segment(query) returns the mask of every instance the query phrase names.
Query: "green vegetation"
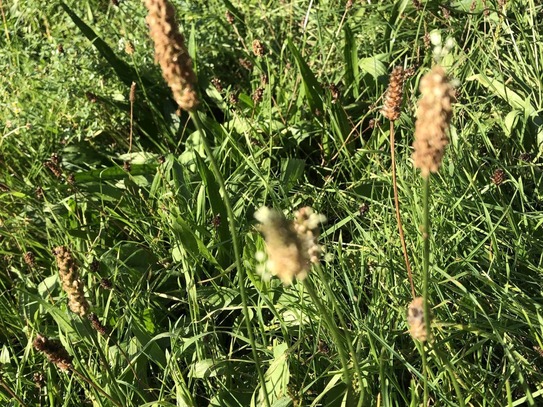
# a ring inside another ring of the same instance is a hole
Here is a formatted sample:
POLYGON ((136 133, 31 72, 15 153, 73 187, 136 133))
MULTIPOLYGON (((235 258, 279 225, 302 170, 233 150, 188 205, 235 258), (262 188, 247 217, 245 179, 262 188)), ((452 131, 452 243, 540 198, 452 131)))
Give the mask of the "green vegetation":
POLYGON ((196 115, 178 111, 157 64, 145 21, 146 9, 140 0, 58 2, 0 1, 0 325, 0 405, 5 406, 263 406, 369 406, 419 406, 426 397, 435 406, 507 406, 540 405, 543 399, 543 166, 543 73, 542 60, 543 6, 533 0, 383 1, 206 0, 172 1, 194 63, 202 102, 196 115), (401 65, 413 74, 406 80, 400 118, 394 122, 399 203, 417 296, 423 295, 424 245, 423 180, 411 159, 420 78, 435 64, 431 36, 442 40, 440 60, 457 87, 448 147, 439 174, 431 176, 428 299, 432 319, 430 344, 417 342, 409 334, 406 311, 413 298, 398 233, 393 194, 388 121, 380 113, 392 68, 401 65), (292 219, 294 211, 308 205, 328 217, 318 241, 326 253, 304 281, 285 287, 278 278, 262 279, 257 253, 266 249, 253 214, 261 206, 273 207, 292 219), (52 249, 64 245, 73 255, 93 317, 81 317, 70 310, 52 249), (32 345, 38 335, 59 340, 73 359, 71 368, 63 372, 32 345), (265 47, 263 57, 252 52, 255 39, 265 47), (128 100, 132 82, 136 83, 135 100, 128 100), (221 188, 223 178, 231 209, 221 188))

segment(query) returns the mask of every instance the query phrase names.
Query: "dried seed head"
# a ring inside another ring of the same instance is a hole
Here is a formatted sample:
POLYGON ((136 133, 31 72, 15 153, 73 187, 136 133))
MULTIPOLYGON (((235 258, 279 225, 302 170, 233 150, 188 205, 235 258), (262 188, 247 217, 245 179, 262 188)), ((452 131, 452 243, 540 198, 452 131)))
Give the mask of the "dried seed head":
POLYGON ((132 82, 130 89, 129 96, 129 100, 131 104, 135 103, 136 99, 136 86, 137 88, 136 82, 132 82))
POLYGON ((88 318, 91 323, 91 324, 95 330, 103 336, 107 336, 109 333, 109 329, 101 323, 98 317, 95 313, 89 313, 88 318))
POLYGON ((38 186, 35 191, 36 198, 39 199, 43 199, 44 195, 44 192, 42 187, 38 186))
POLYGON ((370 208, 368 204, 364 202, 364 203, 361 204, 359 208, 359 212, 360 216, 365 216, 368 212, 370 208))
POLYGON ((255 39, 252 44, 252 49, 255 56, 259 57, 263 57, 265 54, 265 48, 261 41, 257 39, 255 39))
POLYGON ((500 186, 504 181, 506 178, 506 174, 504 170, 502 169, 496 169, 493 174, 491 178, 492 183, 496 185, 496 186, 500 186))
POLYGON ((340 91, 337 85, 330 83, 328 87, 330 91, 332 98, 331 102, 336 104, 340 97, 340 91))
POLYGON ((239 96, 237 92, 231 92, 229 96, 229 103, 232 105, 237 105, 239 102, 239 96))
POLYGON ((123 164, 123 170, 127 172, 131 172, 131 163, 128 161, 124 161, 123 164))
POLYGON ((68 353, 62 344, 57 340, 51 340, 39 334, 34 338, 33 345, 35 349, 45 354, 50 362, 55 364, 59 368, 62 370, 69 370, 72 366, 72 357, 68 353))
POLYGON ((385 102, 381 112, 385 117, 391 121, 394 121, 398 119, 400 115, 400 109, 403 95, 404 73, 402 66, 396 66, 393 70, 390 76, 390 80, 388 88, 386 92, 385 102))
POLYGON ((168 0, 145 0, 145 4, 148 10, 148 14, 146 20, 150 30, 150 35, 155 45, 155 60, 160 64, 164 78, 172 90, 173 96, 180 108, 189 111, 194 110, 199 102, 196 90, 196 76, 193 70, 192 61, 185 46, 183 35, 178 30, 174 8, 168 0))
POLYGON ((33 382, 35 383, 36 387, 41 388, 43 387, 45 383, 45 379, 42 372, 37 372, 33 374, 33 382))
POLYGON ((63 174, 62 169, 56 164, 52 161, 47 161, 43 164, 55 175, 56 178, 61 178, 63 174))
POLYGON ((70 252, 63 246, 53 249, 56 258, 63 289, 68 294, 68 304, 70 309, 75 313, 81 316, 85 316, 88 312, 89 308, 89 304, 84 295, 84 286, 78 275, 77 266, 70 252))
POLYGON ((67 178, 66 177, 66 181, 69 185, 74 186, 76 182, 74 174, 69 174, 67 178))
POLYGON ((24 258, 25 263, 30 267, 33 268, 35 267, 35 256, 33 252, 28 251, 28 252, 25 253, 24 258))
POLYGON ((252 70, 253 66, 252 62, 245 58, 240 58, 238 61, 241 66, 247 70, 252 70))
POLYGON ((130 41, 126 41, 124 51, 125 49, 126 54, 131 55, 133 55, 135 51, 134 45, 130 41))
POLYGON ((215 87, 219 93, 223 91, 222 83, 220 79, 215 77, 215 78, 212 79, 211 82, 215 87))
POLYGON ((269 78, 267 74, 262 74, 260 77, 260 82, 262 87, 264 87, 268 85, 269 83, 269 78))
POLYGON ((414 149, 413 158, 415 167, 421 169, 421 176, 428 177, 430 173, 435 173, 439 170, 448 140, 446 133, 449 126, 452 115, 452 104, 454 100, 454 90, 449 82, 444 70, 441 66, 436 66, 422 78, 420 84, 421 98, 419 102, 415 130, 415 140, 413 145, 414 149))
POLYGON ((88 91, 85 94, 86 97, 88 101, 92 103, 96 103, 98 100, 98 99, 97 95, 92 92, 88 91))
POLYGON ((272 275, 278 276, 285 285, 291 285, 294 278, 302 280, 306 277, 312 263, 318 262, 321 251, 320 247, 317 243, 319 225, 326 220, 324 216, 316 213, 309 207, 303 208, 296 212, 294 221, 287 220, 280 212, 262 206, 255 214, 255 218, 261 223, 260 230, 265 238, 268 261, 266 266, 272 275))
POLYGON ((113 289, 113 285, 110 279, 108 278, 102 278, 100 284, 101 287, 107 290, 109 290, 113 289))
POLYGON ((225 13, 225 17, 227 21, 230 25, 233 25, 235 21, 235 17, 234 16, 231 12, 227 10, 225 13))
POLYGON ((426 341, 427 339, 426 321, 424 313, 423 302, 423 297, 416 297, 410 304, 408 308, 407 320, 408 322, 410 335, 415 339, 422 342, 426 341))
POLYGON ((256 105, 257 104, 261 102, 262 102, 264 93, 264 88, 260 87, 254 91, 252 98, 256 105))

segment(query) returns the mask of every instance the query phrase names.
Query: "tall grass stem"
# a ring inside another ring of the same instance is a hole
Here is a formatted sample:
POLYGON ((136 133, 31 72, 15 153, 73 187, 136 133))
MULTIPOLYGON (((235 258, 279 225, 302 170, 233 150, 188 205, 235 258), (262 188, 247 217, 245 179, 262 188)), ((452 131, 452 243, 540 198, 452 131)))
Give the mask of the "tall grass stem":
POLYGON ((246 273, 241 260, 240 247, 237 234, 235 218, 223 176, 216 161, 203 129, 204 127, 197 112, 191 111, 190 115, 200 135, 205 152, 210 161, 212 169, 221 190, 227 213, 229 229, 231 234, 236 266, 243 313, 246 324, 248 338, 250 343, 257 372, 264 397, 266 407, 271 407, 270 401, 267 392, 265 378, 261 366, 250 320, 250 316, 248 306, 247 294, 245 288, 246 273))
POLYGON ((408 255, 400 212, 399 197, 397 185, 396 163, 395 156, 395 143, 394 122, 390 120, 390 138, 391 160, 392 178, 395 208, 398 230, 405 263, 413 299, 416 297, 411 267, 408 255))

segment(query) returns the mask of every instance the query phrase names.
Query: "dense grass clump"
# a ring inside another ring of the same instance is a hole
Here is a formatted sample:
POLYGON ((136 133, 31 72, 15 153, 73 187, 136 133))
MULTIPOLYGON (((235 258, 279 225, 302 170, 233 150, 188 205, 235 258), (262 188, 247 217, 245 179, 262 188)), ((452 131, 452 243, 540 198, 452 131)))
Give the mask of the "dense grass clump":
POLYGON ((543 191, 542 187, 543 91, 540 53, 543 5, 512 0, 416 1, 239 1, 89 0, 51 3, 31 0, 0 3, 0 104, 0 403, 7 406, 264 406, 503 406, 540 405, 543 394, 543 191))

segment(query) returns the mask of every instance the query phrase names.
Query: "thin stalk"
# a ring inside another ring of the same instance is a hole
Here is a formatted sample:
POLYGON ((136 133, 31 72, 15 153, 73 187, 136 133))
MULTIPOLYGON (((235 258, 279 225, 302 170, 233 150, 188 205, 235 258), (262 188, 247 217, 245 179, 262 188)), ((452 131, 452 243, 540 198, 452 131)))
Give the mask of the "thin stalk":
POLYGON ((333 320, 328 310, 324 305, 315 291, 309 279, 305 279, 303 282, 304 287, 317 307, 319 312, 324 319, 331 333, 338 348, 338 351, 343 370, 344 379, 347 384, 352 384, 347 354, 344 347, 344 338, 342 337, 336 324, 333 320))
POLYGON ((421 354, 422 361, 423 375, 424 378, 423 383, 423 406, 428 406, 429 396, 429 390, 428 386, 429 376, 429 371, 427 361, 427 353, 426 348, 422 342, 417 342, 418 346, 420 346, 419 350, 421 354))
POLYGON ((27 406, 24 402, 5 382, 1 376, 0 378, 0 387, 1 387, 14 399, 23 407, 27 407, 27 406))
POLYGON ((429 374, 427 362, 426 358, 427 354, 430 350, 431 336, 431 316, 429 312, 428 284, 429 280, 429 258, 430 250, 429 243, 430 227, 429 206, 430 184, 430 177, 423 177, 423 260, 423 286, 422 291, 423 299, 424 317, 426 332, 427 342, 427 348, 422 343, 422 351, 424 375, 424 406, 428 406, 429 395, 428 386, 429 374))
POLYGON ((427 341, 431 343, 431 316, 429 310, 428 285, 429 285, 429 270, 430 242, 429 238, 430 234, 429 198, 430 192, 430 177, 424 177, 423 180, 423 277, 423 286, 422 291, 425 323, 427 336, 427 341))
MULTIPOLYGON (((362 380, 362 376, 359 364, 356 350, 354 348, 351 337, 349 333, 348 329, 342 314, 339 310, 339 308, 334 295, 322 271, 322 267, 317 264, 315 268, 319 277, 325 288, 328 297, 333 304, 333 308, 337 310, 336 314, 340 321, 341 326, 344 331, 349 351, 352 356, 353 364, 356 373, 358 377, 359 382, 363 381, 362 380)), ((361 385, 361 394, 359 400, 358 407, 360 407, 363 405, 364 397, 364 393, 361 385)))
POLYGON ((121 407, 122 407, 122 405, 114 399, 113 400, 112 396, 107 393, 103 390, 98 385, 74 368, 73 367, 69 369, 72 372, 82 379, 84 381, 90 385, 98 392, 108 399, 109 400, 115 405, 121 407))
POLYGON ((212 170, 219 184, 220 191, 222 192, 223 198, 227 213, 229 229, 231 233, 236 265, 243 313, 246 325, 249 342, 251 346, 256 369, 260 382, 266 406, 271 407, 270 401, 267 392, 264 374, 262 370, 251 325, 248 305, 247 294, 245 288, 246 273, 241 261, 240 250, 236 227, 235 219, 223 176, 216 161, 203 129, 203 125, 197 112, 190 112, 190 115, 200 135, 205 152, 209 159, 211 164, 212 170))
POLYGON ((416 295, 414 286, 411 267, 408 255, 400 212, 399 197, 397 185, 396 165, 395 154, 395 145, 394 122, 390 120, 390 135, 391 163, 392 176, 395 210, 399 234, 405 263, 408 275, 408 277, 411 289, 412 296, 414 299, 416 295))

